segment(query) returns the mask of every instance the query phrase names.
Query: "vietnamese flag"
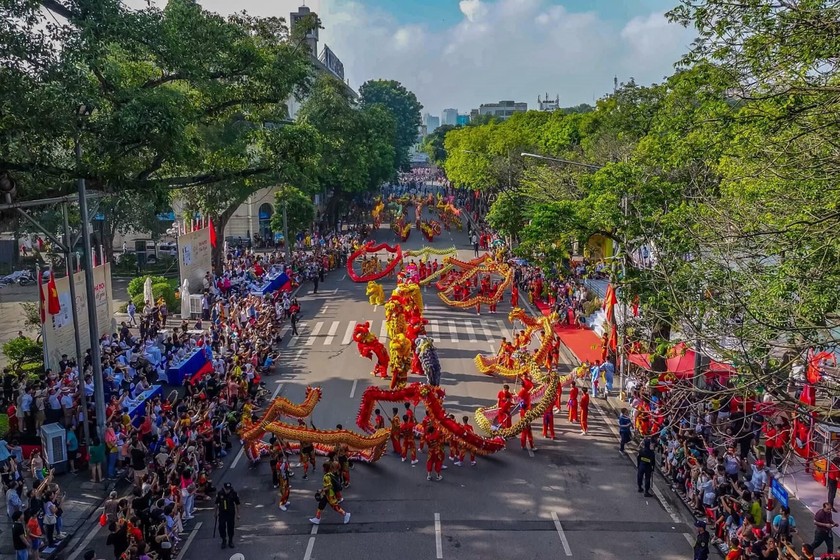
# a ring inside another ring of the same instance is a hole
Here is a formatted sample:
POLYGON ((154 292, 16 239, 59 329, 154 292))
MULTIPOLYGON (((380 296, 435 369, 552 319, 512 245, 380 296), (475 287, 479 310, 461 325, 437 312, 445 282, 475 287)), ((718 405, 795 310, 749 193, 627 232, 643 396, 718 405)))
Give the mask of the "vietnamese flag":
POLYGON ((47 310, 51 316, 59 313, 61 309, 54 275, 51 270, 50 278, 47 285, 47 310))
POLYGON ((212 218, 208 218, 209 237, 210 243, 212 248, 216 248, 217 242, 216 231, 212 221, 212 218))
POLYGON ((617 298, 615 290, 612 284, 609 284, 607 288, 603 303, 603 309, 605 310, 605 314, 609 322, 614 322, 614 307, 617 303, 617 298))

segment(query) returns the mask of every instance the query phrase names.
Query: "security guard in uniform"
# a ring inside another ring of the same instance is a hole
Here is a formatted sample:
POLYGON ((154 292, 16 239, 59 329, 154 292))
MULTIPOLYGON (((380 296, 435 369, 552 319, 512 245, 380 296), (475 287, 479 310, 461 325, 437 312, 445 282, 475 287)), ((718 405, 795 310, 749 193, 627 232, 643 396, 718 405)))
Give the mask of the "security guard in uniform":
POLYGON ((225 483, 222 491, 217 494, 216 503, 216 514, 218 519, 219 529, 219 533, 222 539, 221 548, 234 547, 233 541, 235 521, 240 518, 239 508, 240 502, 238 495, 233 489, 231 483, 225 483))

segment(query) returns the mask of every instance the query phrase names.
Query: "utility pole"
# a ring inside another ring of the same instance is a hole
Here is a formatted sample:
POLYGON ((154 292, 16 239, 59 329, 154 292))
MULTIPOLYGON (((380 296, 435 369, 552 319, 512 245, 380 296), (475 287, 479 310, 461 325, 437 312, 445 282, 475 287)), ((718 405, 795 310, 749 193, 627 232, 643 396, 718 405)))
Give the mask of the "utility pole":
POLYGON ((66 202, 62 207, 64 235, 66 272, 69 282, 69 290, 71 298, 71 306, 76 356, 76 364, 79 374, 80 404, 83 411, 83 431, 85 443, 89 446, 91 441, 90 434, 87 398, 84 388, 83 356, 81 347, 79 319, 77 305, 77 298, 74 274, 73 260, 73 241, 71 237, 68 214, 66 202))
POLYGON ((283 205, 283 231, 284 239, 285 257, 286 267, 291 269, 291 249, 290 247, 291 241, 288 234, 288 223, 287 212, 288 200, 284 198, 283 205))
MULTIPOLYGON (((105 424, 104 382, 102 374, 98 321, 96 313, 95 283, 93 274, 91 236, 87 202, 86 183, 81 173, 81 165, 82 151, 80 133, 76 138, 75 146, 76 166, 79 176, 77 181, 79 206, 81 217, 81 234, 84 248, 83 267, 84 267, 89 331, 95 406, 97 433, 100 438, 104 438, 105 424)), ((81 106, 79 116, 88 116, 81 113, 87 108, 81 106)), ((81 379, 82 391, 85 380, 81 379)))
POLYGON ((620 288, 622 293, 622 319, 619 356, 620 361, 619 368, 620 373, 619 378, 619 394, 621 399, 625 400, 625 376, 627 355, 626 354, 627 343, 626 339, 627 329, 627 311, 628 297, 626 286, 627 235, 628 211, 629 201, 626 194, 622 197, 623 225, 623 229, 621 255, 621 268, 622 280, 620 288))

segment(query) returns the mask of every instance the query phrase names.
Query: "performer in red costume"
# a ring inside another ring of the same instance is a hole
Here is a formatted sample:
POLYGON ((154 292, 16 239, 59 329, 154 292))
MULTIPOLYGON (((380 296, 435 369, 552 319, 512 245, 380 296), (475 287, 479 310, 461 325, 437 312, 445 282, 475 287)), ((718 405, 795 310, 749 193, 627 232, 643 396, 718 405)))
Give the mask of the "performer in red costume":
POLYGON ((495 300, 498 294, 499 288, 499 283, 497 282, 492 285, 490 291, 489 296, 495 299, 489 306, 491 315, 496 313, 497 303, 495 300))
POLYGON ((546 410, 543 415, 543 422, 542 433, 543 437, 548 438, 550 433, 550 439, 555 440, 554 414, 553 407, 549 406, 546 410))
POLYGON ((415 423, 413 417, 405 413, 402 418, 403 420, 400 427, 400 433, 402 440, 402 461, 405 462, 410 455, 411 464, 415 465, 418 461, 416 457, 416 446, 414 436, 415 423))
POLYGON ((511 306, 515 308, 516 307, 518 307, 519 295, 519 291, 516 285, 512 285, 511 290, 511 306))
POLYGON ((508 368, 512 368, 513 364, 513 360, 512 356, 514 349, 513 345, 507 341, 507 340, 504 336, 501 342, 499 351, 498 356, 499 363, 508 368))
POLYGON ((512 425, 511 413, 513 397, 508 384, 504 384, 502 389, 497 396, 497 403, 498 411, 497 420, 498 424, 506 428, 510 428, 512 425))
POLYGON ((573 384, 570 390, 569 399, 567 403, 568 413, 568 418, 569 422, 574 423, 578 422, 578 390, 577 385, 573 384))
MULTIPOLYGON (((519 405, 520 419, 524 419, 527 413, 531 408, 531 398, 530 391, 535 386, 527 375, 522 378, 523 384, 517 394, 519 401, 519 405)), ((532 451, 537 450, 534 446, 533 435, 530 423, 528 423, 520 434, 520 442, 523 450, 527 443, 532 451)))
MULTIPOLYGON (((465 434, 474 432, 473 427, 469 423, 469 416, 462 416, 462 426, 465 434)), ((460 456, 456 464, 459 466, 464 462, 466 454, 466 447, 461 448, 460 456)), ((476 466, 476 457, 474 451, 470 450, 470 462, 471 466, 476 466)))
POLYGON ((585 386, 582 391, 584 392, 580 397, 580 414, 581 434, 584 435, 588 432, 588 419, 590 398, 588 392, 588 390, 585 386))
POLYGON ((427 462, 427 480, 432 480, 432 472, 434 471, 436 476, 436 480, 440 481, 442 479, 441 472, 443 464, 443 457, 442 442, 440 434, 433 425, 428 427, 425 438, 429 450, 427 462))
POLYGON ((400 430, 401 424, 399 416, 399 409, 395 407, 392 410, 390 435, 390 439, 394 452, 402 457, 402 451, 400 441, 400 430))

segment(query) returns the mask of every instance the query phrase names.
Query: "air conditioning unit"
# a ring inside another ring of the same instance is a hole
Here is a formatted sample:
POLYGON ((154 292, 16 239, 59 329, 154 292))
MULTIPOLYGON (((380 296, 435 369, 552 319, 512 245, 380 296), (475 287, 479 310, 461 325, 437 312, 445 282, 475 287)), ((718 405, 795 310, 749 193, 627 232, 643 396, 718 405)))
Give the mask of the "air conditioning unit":
POLYGON ((202 303, 203 295, 190 295, 190 311, 191 317, 200 317, 202 314, 202 303))
POLYGON ((41 436, 42 448, 45 453, 47 464, 54 465, 67 461, 67 449, 66 430, 60 423, 53 423, 41 426, 41 436))

